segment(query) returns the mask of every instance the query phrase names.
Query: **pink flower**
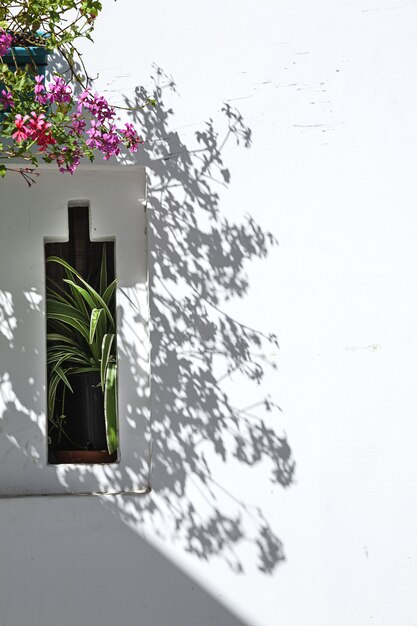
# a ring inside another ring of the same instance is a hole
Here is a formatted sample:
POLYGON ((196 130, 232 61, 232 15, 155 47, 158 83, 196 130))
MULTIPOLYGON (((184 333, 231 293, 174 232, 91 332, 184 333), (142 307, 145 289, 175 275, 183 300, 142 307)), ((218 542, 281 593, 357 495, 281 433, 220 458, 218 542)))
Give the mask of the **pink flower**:
POLYGON ((117 135, 115 126, 113 124, 107 132, 103 133, 101 139, 101 144, 99 145, 99 149, 103 154, 104 160, 107 160, 113 156, 117 156, 120 152, 119 144, 120 142, 119 136, 117 135))
POLYGON ((80 137, 85 129, 86 123, 83 119, 81 119, 79 114, 74 114, 72 117, 72 121, 71 125, 72 129, 70 132, 80 137))
POLYGON ((36 75, 35 78, 36 86, 35 84, 34 90, 35 94, 38 94, 43 92, 45 88, 44 87, 43 83, 44 79, 44 76, 40 75, 36 75))
POLYGON ((49 145, 53 145, 57 143, 54 137, 48 132, 43 132, 37 136, 37 144, 39 147, 39 151, 44 152, 46 150, 49 145))
POLYGON ((90 138, 86 140, 86 144, 92 148, 96 148, 100 146, 101 131, 100 126, 96 120, 91 120, 91 124, 90 128, 86 131, 90 138))
MULTIPOLYGON (((107 121, 111 121, 115 116, 115 112, 114 108, 110 105, 104 97, 96 93, 93 97, 90 92, 88 95, 90 97, 84 97, 82 101, 82 105, 89 110, 93 117, 97 118, 100 123, 103 123, 107 121)), ((83 92, 84 94, 87 92, 83 92)))
POLYGON ((45 94, 38 93, 40 94, 35 94, 35 96, 34 98, 37 103, 41 105, 44 105, 48 103, 48 96, 45 94))
POLYGON ((91 148, 100 150, 103 154, 104 160, 107 160, 113 156, 120 154, 120 138, 118 134, 116 126, 112 124, 108 126, 101 124, 95 120, 91 120, 91 127, 86 131, 89 137, 86 141, 86 144, 91 148))
POLYGON ((61 173, 68 173, 73 174, 80 162, 82 154, 79 148, 76 146, 70 150, 69 148, 65 146, 61 149, 60 153, 50 153, 48 156, 53 160, 55 160, 58 166, 61 173))
MULTIPOLYGON (((46 94, 44 86, 39 83, 38 81, 34 88, 35 95, 34 98, 36 102, 42 105, 44 105, 48 103, 48 95, 46 94)), ((43 79, 43 77, 35 77, 35 80, 39 78, 43 79)))
POLYGON ((6 110, 14 106, 14 101, 12 95, 12 93, 4 89, 1 91, 0 98, 0 102, 3 106, 3 110, 6 110))
POLYGON ((33 135, 37 134, 44 131, 51 126, 51 123, 46 123, 44 114, 38 114, 34 111, 31 112, 31 117, 29 120, 29 125, 33 135))
POLYGON ((79 156, 75 156, 72 161, 73 162, 66 163, 65 166, 61 166, 58 170, 62 173, 70 173, 72 176, 73 174, 80 162, 80 158, 79 156))
POLYGON ((47 97, 50 103, 56 102, 61 103, 71 103, 72 88, 59 76, 53 76, 53 82, 48 85, 49 93, 47 97))
POLYGON ((3 56, 7 54, 10 50, 12 42, 12 37, 3 30, 1 30, 0 33, 0 56, 3 56))
POLYGON ((134 127, 131 123, 126 123, 125 128, 120 131, 124 138, 127 146, 131 152, 135 152, 139 145, 143 143, 136 131, 134 127))
POLYGON ((46 95, 45 88, 43 84, 44 78, 44 76, 39 75, 35 76, 35 78, 36 83, 34 89, 35 97, 35 101, 42 105, 45 105, 48 101, 48 96, 46 95))
POLYGON ((28 126, 30 127, 31 139, 35 140, 40 148, 41 151, 44 151, 48 145, 52 145, 56 143, 55 138, 47 130, 53 125, 50 123, 45 121, 45 114, 38 114, 32 110, 31 114, 31 118, 29 119, 28 126))
POLYGON ((17 114, 15 117, 15 125, 17 129, 12 135, 16 142, 19 143, 29 138, 31 134, 31 130, 23 124, 29 119, 29 115, 25 115, 22 119, 22 114, 17 114))
POLYGON ((78 97, 77 111, 79 115, 80 113, 81 115, 83 106, 85 107, 87 102, 90 97, 91 93, 91 90, 92 89, 88 88, 82 92, 78 97))

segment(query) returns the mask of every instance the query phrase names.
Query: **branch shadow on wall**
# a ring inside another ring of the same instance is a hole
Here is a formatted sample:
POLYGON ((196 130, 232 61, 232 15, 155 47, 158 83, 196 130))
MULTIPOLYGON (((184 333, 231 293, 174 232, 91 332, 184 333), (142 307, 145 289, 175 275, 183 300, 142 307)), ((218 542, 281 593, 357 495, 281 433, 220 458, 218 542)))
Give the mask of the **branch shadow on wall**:
MULTIPOLYGON (((233 141, 245 150, 251 147, 252 135, 239 112, 225 104, 221 112, 224 134, 211 120, 197 129, 187 145, 172 127, 173 111, 163 104, 176 90, 175 82, 159 68, 155 68, 153 94, 137 87, 134 97, 125 99, 131 120, 141 128, 146 141, 138 153, 137 163, 146 166, 150 180, 148 197, 151 294, 150 302, 152 361, 151 409, 152 419, 152 494, 134 498, 115 496, 102 502, 140 535, 145 527, 204 561, 223 557, 235 572, 242 573, 256 561, 259 571, 269 575, 285 557, 283 543, 276 533, 275 525, 252 500, 227 489, 221 478, 233 468, 233 476, 250 469, 264 482, 266 466, 272 483, 287 489, 293 483, 295 464, 287 438, 274 423, 274 414, 280 411, 273 397, 261 395, 264 375, 275 364, 266 356, 278 348, 276 336, 246 326, 226 312, 229 301, 243 299, 249 290, 248 263, 266 258, 276 239, 264 231, 250 215, 241 224, 231 220, 220 205, 220 187, 228 187, 232 176, 224 160, 225 147, 233 141), (238 380, 237 388, 243 388, 251 401, 240 407, 234 397, 231 379, 238 380), (155 98, 158 106, 141 108, 148 96, 155 98), (250 545, 250 564, 240 548, 250 545)), ((36 489, 36 467, 40 469, 46 443, 44 425, 45 398, 43 362, 34 372, 33 359, 44 350, 43 285, 37 283, 39 274, 35 266, 32 275, 18 259, 12 282, 7 268, 0 268, 0 337, 2 364, 0 383, 0 428, 8 435, 0 441, 3 454, 21 455, 21 465, 27 465, 31 486, 36 489), (38 437, 33 441, 33 429, 14 437, 12 429, 23 428, 28 420, 39 425, 38 437)), ((127 377, 125 385, 136 392, 136 406, 120 406, 121 418, 128 416, 132 429, 145 428, 148 419, 146 395, 149 391, 145 359, 132 339, 131 319, 121 321, 118 343, 127 377)), ((65 485, 70 477, 92 491, 105 492, 127 484, 133 475, 149 476, 149 460, 137 455, 137 466, 127 468, 66 466, 56 469, 56 485, 65 485)), ((146 316, 139 302, 135 321, 138 329, 146 327, 146 316)), ((18 243, 6 241, 12 255, 18 243)), ((33 263, 43 263, 43 249, 33 263)))
MULTIPOLYGON (((244 626, 245 622, 177 566, 128 529, 133 524, 115 524, 109 521, 111 514, 106 515, 102 505, 112 506, 112 512, 130 522, 142 514, 139 504, 148 506, 148 496, 133 500, 129 497, 80 499, 68 496, 59 506, 55 498, 44 498, 37 504, 25 498, 8 502, 0 498, 0 521, 2 536, 6 538, 0 549, 0 560, 11 566, 10 575, 0 593, 1 616, 7 616, 11 623, 23 623, 28 609, 27 603, 17 596, 15 564, 19 558, 26 568, 45 572, 46 577, 32 576, 31 625, 38 626, 45 623, 45 583, 52 599, 48 606, 48 615, 62 614, 62 624, 87 622, 109 624, 122 617, 123 623, 136 624, 139 614, 141 625, 157 626, 169 615, 171 624, 196 624, 195 619, 224 626, 244 626), (51 554, 61 553, 64 545, 66 553, 66 567, 62 568, 60 559, 51 561, 51 554), (68 604, 68 589, 78 597, 70 612, 61 610, 68 604), (91 602, 91 597, 100 597, 100 602, 91 602), (32 541, 34 531, 37 535, 37 542, 32 541)), ((44 314, 39 287, 27 287, 34 282, 29 270, 17 259, 15 267, 16 275, 10 273, 10 268, 0 268, 0 476, 2 485, 17 486, 15 470, 25 476, 18 495, 39 493, 44 468, 42 462, 46 449, 45 417, 44 412, 46 394, 42 364, 44 314)), ((126 479, 110 467, 97 466, 97 470, 75 467, 68 471, 82 486, 89 481, 91 491, 104 491, 117 487, 117 482, 126 479)), ((56 493, 63 491, 58 488, 68 476, 56 469, 56 493)), ((2 242, 14 251, 21 249, 22 241, 2 242)), ((138 363, 137 354, 128 350, 126 354, 138 363)))
MULTIPOLYGON (((224 312, 229 300, 244 297, 250 288, 245 267, 254 259, 265 259, 276 240, 272 234, 264 232, 250 215, 241 223, 232 222, 221 209, 218 188, 229 186, 231 175, 222 157, 226 144, 233 142, 244 148, 251 148, 251 132, 238 111, 225 104, 222 109, 224 133, 220 134, 211 120, 195 132, 192 149, 187 146, 176 131, 171 130, 173 111, 164 105, 164 96, 176 92, 175 81, 156 66, 153 78, 154 90, 150 94, 138 86, 133 98, 125 98, 131 120, 146 138, 136 162, 147 167, 150 182, 148 191, 150 268, 151 276, 152 416, 152 485, 155 493, 151 506, 144 513, 164 517, 162 535, 182 540, 189 552, 206 561, 215 555, 224 557, 237 573, 245 570, 238 549, 240 542, 250 541, 256 545, 259 570, 269 575, 284 557, 283 544, 261 510, 227 492, 211 470, 209 459, 214 454, 222 462, 225 474, 231 461, 250 468, 268 462, 271 482, 287 489, 293 481, 295 465, 287 438, 262 417, 265 413, 269 416, 280 409, 271 397, 260 398, 256 388, 263 379, 266 368, 275 366, 266 355, 278 349, 276 336, 246 326, 224 312), (251 407, 237 407, 226 390, 231 376, 238 377, 242 385, 254 385, 251 407), (156 108, 142 106, 148 97, 157 99, 156 108)), ((134 368, 135 358, 133 354, 129 360, 134 368)))

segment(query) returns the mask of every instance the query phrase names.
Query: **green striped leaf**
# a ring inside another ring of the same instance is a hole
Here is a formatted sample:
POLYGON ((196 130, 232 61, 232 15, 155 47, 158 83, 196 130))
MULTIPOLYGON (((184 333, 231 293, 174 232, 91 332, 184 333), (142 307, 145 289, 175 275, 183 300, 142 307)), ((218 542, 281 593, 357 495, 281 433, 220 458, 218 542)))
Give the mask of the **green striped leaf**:
POLYGON ((48 415, 51 420, 53 417, 55 406, 55 400, 56 396, 57 388, 61 380, 57 373, 53 373, 55 374, 50 375, 49 379, 48 392, 48 415))
POLYGON ((69 337, 64 335, 60 333, 47 333, 47 341, 50 343, 55 342, 64 343, 76 346, 78 345, 74 340, 72 337, 69 337))
POLYGON ((102 296, 102 297, 104 301, 108 306, 117 284, 117 279, 115 279, 105 290, 102 296))
POLYGON ((95 308, 95 303, 93 299, 90 295, 87 290, 82 287, 78 285, 73 281, 69 279, 64 279, 64 282, 68 284, 80 294, 88 304, 91 309, 95 308))
POLYGON ((104 309, 107 316, 112 327, 116 326, 114 323, 113 317, 107 305, 102 298, 82 277, 74 268, 65 261, 59 257, 52 256, 47 259, 47 262, 55 262, 61 265, 67 269, 74 274, 85 287, 88 292, 94 301, 96 307, 100 307, 104 309))
POLYGON ((83 322, 89 321, 84 314, 80 310, 75 307, 71 305, 56 301, 50 298, 47 303, 47 311, 48 315, 52 313, 58 313, 62 315, 69 316, 83 322))
POLYGON ((117 450, 118 444, 117 419, 117 367, 116 363, 110 363, 107 368, 106 375, 104 401, 104 411, 106 430, 107 447, 109 454, 113 454, 117 450))
MULTIPOLYGON (((75 306, 79 308, 82 313, 83 311, 88 318, 90 307, 87 307, 86 303, 84 299, 80 294, 77 289, 74 288, 72 284, 67 283, 69 289, 68 289, 70 296, 75 301, 75 306)), ((65 269, 67 279, 63 279, 63 281, 68 280, 74 283, 76 276, 67 269, 65 269)))
POLYGON ((105 385, 105 381, 107 366, 108 366, 111 353, 112 344, 115 336, 114 334, 105 334, 103 338, 101 354, 101 363, 100 368, 102 389, 104 393, 105 385))
POLYGON ((54 319, 74 328, 76 330, 85 338, 88 343, 89 340, 89 327, 78 320, 68 316, 57 313, 48 312, 49 319, 54 319))
POLYGON ((47 292, 49 297, 53 295, 59 299, 60 299, 75 306, 76 302, 70 293, 60 284, 51 278, 47 276, 47 292))
POLYGON ((54 371, 64 383, 73 394, 73 390, 70 384, 66 375, 66 373, 61 367, 57 367, 53 369, 55 370, 54 371))
POLYGON ((89 344, 93 344, 95 334, 100 317, 100 316, 103 311, 103 309, 101 309, 93 308, 90 319, 89 344))
POLYGON ((75 374, 84 373, 99 372, 101 367, 97 366, 89 365, 91 366, 79 367, 71 367, 69 372, 67 373, 72 375, 75 374))

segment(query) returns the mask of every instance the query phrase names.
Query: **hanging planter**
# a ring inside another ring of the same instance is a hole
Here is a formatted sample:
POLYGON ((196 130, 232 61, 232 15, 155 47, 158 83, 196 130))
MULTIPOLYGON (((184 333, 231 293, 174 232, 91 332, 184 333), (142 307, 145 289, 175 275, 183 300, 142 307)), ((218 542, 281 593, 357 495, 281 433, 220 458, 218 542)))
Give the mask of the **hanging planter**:
MULTIPOLYGON (((2 58, 3 62, 13 74, 17 72, 26 73, 35 77, 36 75, 44 77, 48 61, 48 57, 49 51, 45 44, 46 34, 39 31, 37 33, 29 34, 7 33, 6 37, 11 37, 11 42, 18 42, 22 45, 13 45, 4 53, 4 45, 2 58)), ((5 118, 6 112, 10 106, 6 99, 3 103, 3 111, 0 112, 0 121, 2 122, 5 118)), ((0 82, 0 93, 3 97, 9 93, 7 86, 4 82, 0 82)), ((35 95, 34 89, 28 93, 28 99, 33 99, 35 95)))
POLYGON ((33 35, 28 35, 13 33, 8 33, 12 38, 12 42, 16 42, 3 57, 3 61, 11 71, 15 71, 19 69, 26 69, 36 75, 40 75, 45 76, 45 72, 48 62, 48 55, 49 51, 44 43, 42 46, 42 38, 46 38, 46 34, 40 31, 33 35), (39 45, 36 45, 37 38, 39 45), (20 45, 16 45, 18 41, 20 45))
MULTIPOLYGON (((102 9, 102 3, 98 0, 43 0, 39 2, 24 0, 14 0, 12 6, 9 0, 0 0, 0 133, 4 141, 0 141, 0 176, 4 177, 8 171, 19 172, 30 186, 35 180, 35 169, 40 161, 56 164, 60 172, 73 174, 84 157, 91 163, 100 152, 105 160, 121 154, 122 147, 134 153, 142 142, 132 124, 125 124, 123 128, 116 125, 116 107, 110 105, 104 97, 93 92, 91 82, 76 44, 77 39, 87 38, 92 41, 91 35, 96 17, 102 9), (58 54, 66 70, 51 76, 51 82, 46 85, 45 78, 48 50, 58 54), (12 167, 14 159, 19 167, 12 167), (28 167, 22 167, 22 161, 27 163, 28 167), (74 83, 78 83, 78 89, 74 89, 74 83)), ((146 100, 143 106, 155 104, 153 100, 146 100)))

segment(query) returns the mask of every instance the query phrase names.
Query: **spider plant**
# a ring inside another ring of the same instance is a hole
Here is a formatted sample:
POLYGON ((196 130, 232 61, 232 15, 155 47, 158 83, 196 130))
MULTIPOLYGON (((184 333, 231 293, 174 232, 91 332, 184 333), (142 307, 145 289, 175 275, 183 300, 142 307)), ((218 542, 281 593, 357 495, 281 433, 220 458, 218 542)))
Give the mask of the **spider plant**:
POLYGON ((86 373, 98 373, 100 377, 100 385, 104 398, 104 414, 108 452, 112 454, 117 448, 117 374, 116 351, 116 326, 110 305, 116 286, 116 279, 108 284, 106 254, 106 248, 104 244, 101 262, 99 285, 97 291, 68 263, 60 257, 52 256, 47 259, 47 263, 56 263, 63 267, 66 276, 61 283, 48 278, 46 299, 47 309, 47 354, 48 376, 48 416, 53 426, 62 431, 63 415, 57 416, 57 399, 64 414, 65 394, 73 393, 71 382, 74 377, 86 373))

